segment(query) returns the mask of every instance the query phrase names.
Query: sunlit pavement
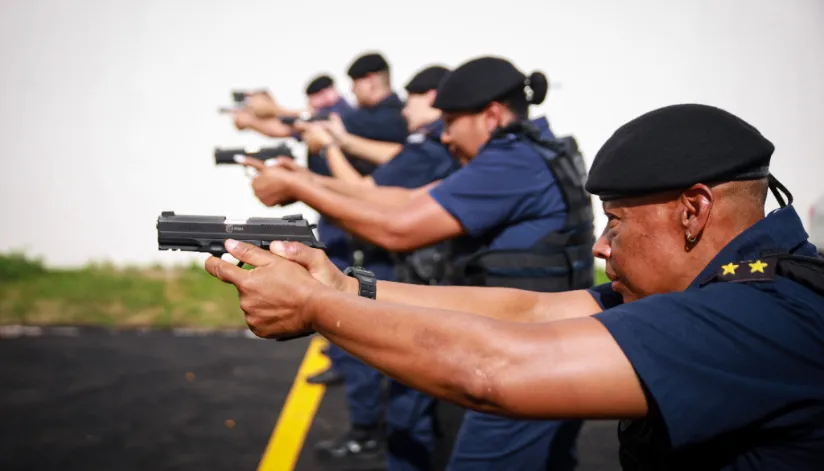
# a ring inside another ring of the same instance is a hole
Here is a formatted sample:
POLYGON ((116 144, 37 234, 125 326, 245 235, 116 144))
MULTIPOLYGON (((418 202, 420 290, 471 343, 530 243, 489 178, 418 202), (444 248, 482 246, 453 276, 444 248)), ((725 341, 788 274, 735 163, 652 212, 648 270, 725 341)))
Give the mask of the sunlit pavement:
MULTIPOLYGON (((140 470, 257 470, 308 346, 308 338, 282 343, 250 338, 243 332, 202 335, 190 332, 114 332, 104 329, 52 329, 0 340, 0 468, 4 470, 90 470, 95 469, 140 470)), ((312 444, 345 431, 346 421, 342 386, 327 389, 315 416, 294 469, 300 471, 324 470, 312 457, 312 444)), ((615 422, 587 423, 579 439, 580 471, 618 471, 615 422)), ((442 469, 461 418, 461 409, 441 403, 439 413, 445 435, 439 446, 438 461, 442 469)))

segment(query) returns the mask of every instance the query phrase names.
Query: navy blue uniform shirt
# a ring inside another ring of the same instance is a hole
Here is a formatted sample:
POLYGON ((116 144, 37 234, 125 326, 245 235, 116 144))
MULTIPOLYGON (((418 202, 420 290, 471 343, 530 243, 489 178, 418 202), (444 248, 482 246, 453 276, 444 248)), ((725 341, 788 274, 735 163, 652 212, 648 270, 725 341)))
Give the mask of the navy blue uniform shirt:
MULTIPOLYGON (((404 103, 396 94, 392 94, 374 106, 357 108, 340 116, 348 133, 368 139, 404 144, 408 135, 408 125, 402 114, 404 103)), ((371 174, 377 168, 376 164, 346 154, 347 158, 356 170, 363 175, 371 174)))
POLYGON ((408 134, 408 125, 401 112, 405 104, 396 94, 392 93, 376 105, 369 107, 358 107, 340 116, 348 133, 368 139, 400 143, 404 143, 408 134))
MULTIPOLYGON (((756 262, 765 249, 783 250, 798 255, 815 255, 815 247, 807 242, 807 235, 793 207, 778 209, 731 241, 685 291, 651 296, 624 305, 607 284, 589 290, 605 310, 594 316, 605 325, 635 369, 647 395, 650 411, 646 419, 622 423, 620 431, 622 464, 625 470, 811 471, 824 469, 824 298, 790 279, 778 276, 771 280, 754 282, 712 282, 701 287, 702 282, 730 261, 749 274, 753 268, 746 261, 756 262), (649 442, 637 439, 637 431, 652 438, 649 442)), ((663 265, 660 270, 674 269, 663 265)))
MULTIPOLYGON (((462 168, 445 179, 430 191, 430 195, 463 226, 473 244, 488 245, 490 249, 517 249, 531 247, 548 234, 563 227, 566 217, 566 208, 560 188, 543 157, 528 142, 526 137, 510 134, 500 138, 492 139, 482 147, 476 157, 462 168)), ((545 119, 538 119, 533 121, 540 129, 543 138, 554 139, 545 119)), ((467 250, 464 242, 466 238, 461 238, 461 250, 467 250)))
MULTIPOLYGON (((393 93, 375 106, 353 108, 341 98, 330 110, 338 113, 346 129, 350 134, 373 140, 389 142, 404 143, 408 134, 407 124, 401 112, 404 104, 396 94, 393 93)), ((317 155, 309 155, 308 160, 308 168, 319 175, 331 176, 331 172, 325 159, 317 155)), ((377 166, 366 161, 347 155, 347 158, 362 175, 371 173, 377 166)))
MULTIPOLYGON (((307 167, 314 173, 325 176, 332 176, 328 165, 325 159, 316 154, 311 154, 307 156, 307 167)), ((340 98, 333 105, 320 109, 319 114, 335 113, 341 116, 354 110, 354 109, 344 98, 340 98)), ((301 141, 301 134, 296 132, 293 135, 297 140, 301 141)))
POLYGON ((426 126, 420 131, 410 135, 401 151, 387 163, 382 165, 371 174, 377 186, 393 186, 414 189, 445 178, 450 174, 460 168, 460 164, 449 152, 446 146, 441 143, 440 139, 444 126, 442 121, 438 120, 426 126))
MULTIPOLYGON (((449 153, 447 148, 439 141, 443 128, 443 123, 439 120, 427 126, 419 132, 410 135, 402 149, 393 159, 377 168, 371 175, 378 186, 395 186, 407 188, 418 188, 435 181, 444 179, 451 173, 460 168, 459 162, 449 153)), ((381 248, 374 247, 369 253, 373 265, 380 264, 386 269, 395 265, 389 252, 381 248)))
MULTIPOLYGON (((353 108, 342 99, 334 106, 338 109, 331 110, 338 112, 345 127, 349 133, 368 139, 400 143, 404 142, 408 133, 407 124, 401 112, 404 105, 397 94, 393 93, 374 106, 353 108)), ((321 217, 318 222, 318 230, 321 241, 328 246, 326 253, 331 257, 344 260, 337 265, 348 265, 349 250, 346 233, 321 217)), ((307 158, 309 170, 322 175, 331 176, 331 172, 325 159, 316 155, 311 155, 307 158)), ((348 156, 350 163, 362 174, 371 173, 375 168, 374 164, 348 156)))
MULTIPOLYGON (((333 113, 340 115, 342 115, 354 109, 345 99, 341 97, 333 104, 327 107, 320 108, 317 114, 326 115, 333 113)), ((298 141, 302 141, 302 137, 300 132, 296 131, 292 133, 292 137, 298 141)), ((330 176, 328 173, 322 175, 330 176)))

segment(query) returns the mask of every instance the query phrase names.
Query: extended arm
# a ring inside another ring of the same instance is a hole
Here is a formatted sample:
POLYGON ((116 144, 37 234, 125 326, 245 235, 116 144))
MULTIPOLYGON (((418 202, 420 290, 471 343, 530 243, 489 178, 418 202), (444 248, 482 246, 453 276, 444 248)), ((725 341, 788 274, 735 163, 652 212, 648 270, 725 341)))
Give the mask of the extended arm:
POLYGON ((374 186, 374 181, 371 176, 366 176, 362 175, 353 167, 339 147, 334 145, 327 146, 327 152, 326 156, 328 165, 333 176, 345 182, 350 183, 357 184, 361 186, 374 186))
POLYGON ((434 186, 439 182, 434 182, 419 188, 410 189, 402 187, 388 186, 375 186, 371 177, 364 177, 363 183, 350 183, 337 178, 332 178, 320 175, 313 175, 310 177, 314 184, 322 186, 338 194, 377 204, 389 205, 394 207, 406 205, 414 198, 425 193, 434 186))
MULTIPOLYGON (((607 329, 599 320, 588 316, 542 323, 509 322, 452 310, 403 305, 356 296, 319 282, 311 270, 257 247, 229 240, 225 245, 231 255, 258 268, 246 270, 213 256, 206 262, 206 269, 214 276, 236 286, 247 323, 256 335, 272 338, 313 329, 362 360, 400 382, 428 394, 475 409, 497 414, 539 419, 566 418, 628 418, 645 416, 647 409, 646 398, 632 365, 607 329)), ((508 304, 491 292, 485 300, 501 309, 508 304)))
MULTIPOLYGON (((392 282, 379 280, 377 284, 377 300, 399 304, 467 312, 488 317, 519 322, 543 322, 589 316, 602 310, 595 297, 586 290, 552 293, 545 293, 509 288, 472 287, 466 286, 431 286, 392 282)), ((295 242, 273 242, 271 252, 300 264, 317 280, 325 285, 353 295, 358 294, 358 280, 343 274, 329 259, 323 250, 310 248, 303 244, 295 242)))
POLYGON ((402 150, 403 145, 398 143, 392 142, 380 141, 362 137, 352 133, 347 129, 342 119, 337 114, 333 114, 322 125, 324 129, 334 136, 334 140, 341 149, 354 156, 378 165, 388 162, 402 150))
POLYGON ((638 380, 629 361, 601 323, 590 317, 538 324, 505 322, 456 311, 405 306, 360 298, 325 289, 322 295, 311 296, 308 307, 313 327, 334 343, 404 384, 437 397, 471 408, 497 414, 535 418, 622 418, 643 416, 646 412, 646 401, 638 380))
POLYGON ((420 194, 402 206, 375 203, 341 195, 326 188, 313 185, 311 179, 299 174, 292 173, 284 176, 282 184, 286 185, 289 194, 321 213, 333 219, 345 230, 362 239, 391 251, 401 252, 415 249, 462 235, 464 231, 459 222, 446 211, 427 193, 420 194))
POLYGON ((260 92, 247 96, 247 108, 253 112, 258 118, 272 118, 277 116, 292 117, 298 117, 307 110, 298 110, 288 109, 284 107, 273 97, 267 92, 260 92))
MULTIPOLYGON (((586 290, 580 290, 557 293, 543 293, 507 288, 484 287, 431 286, 382 281, 377 281, 377 300, 399 304, 466 312, 497 319, 528 323, 543 322, 589 316, 601 311, 600 307, 586 290)), ((352 294, 356 294, 358 289, 357 280, 349 277, 347 291, 352 294)))
POLYGON ((293 132, 292 128, 276 118, 261 118, 247 111, 239 111, 235 113, 235 124, 238 129, 251 129, 269 137, 279 138, 290 137, 293 132))
POLYGON ((339 143, 343 150, 355 156, 378 165, 383 164, 389 161, 400 152, 403 146, 398 143, 379 141, 368 139, 348 133, 344 133, 340 138, 339 143))

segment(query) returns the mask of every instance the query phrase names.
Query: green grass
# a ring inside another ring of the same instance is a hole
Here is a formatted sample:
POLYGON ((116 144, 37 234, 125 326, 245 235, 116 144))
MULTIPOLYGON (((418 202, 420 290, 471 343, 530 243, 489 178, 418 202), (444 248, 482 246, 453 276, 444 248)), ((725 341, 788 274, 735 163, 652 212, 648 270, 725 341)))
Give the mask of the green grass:
POLYGON ((608 283, 610 282, 605 273, 602 269, 598 268, 596 268, 595 275, 595 284, 597 285, 601 284, 608 283))
MULTIPOLYGON (((45 269, 41 261, 17 253, 0 255, 0 324, 55 325, 149 326, 158 327, 246 328, 235 288, 213 278, 199 265, 174 268, 153 267, 120 269, 109 265, 90 265, 82 269, 66 270, 45 269)), ((596 283, 606 282, 606 278, 601 270, 596 270, 596 283)))
POLYGON ((244 327, 243 315, 238 306, 237 293, 233 286, 225 284, 213 278, 200 266, 164 269, 160 267, 119 269, 105 265, 91 265, 82 269, 70 270, 45 270, 39 261, 26 259, 18 254, 0 255, 0 324, 60 325, 102 325, 171 327, 186 326, 209 327, 244 327))

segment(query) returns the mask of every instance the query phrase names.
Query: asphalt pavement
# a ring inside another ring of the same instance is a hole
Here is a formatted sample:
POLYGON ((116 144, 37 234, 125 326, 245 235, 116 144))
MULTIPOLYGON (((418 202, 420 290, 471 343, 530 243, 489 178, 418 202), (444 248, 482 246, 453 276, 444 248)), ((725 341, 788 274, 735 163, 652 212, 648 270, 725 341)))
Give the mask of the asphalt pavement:
MULTIPOLYGON (((203 335, 191 332, 149 331, 117 331, 99 328, 33 330, 22 336, 6 327, 0 341, 0 470, 162 470, 256 470, 308 346, 308 339, 279 343, 252 338, 242 331, 203 335)), ((326 390, 305 440, 294 471, 319 471, 325 469, 314 457, 310 449, 315 442, 336 436, 347 428, 342 386, 326 390)), ((614 422, 588 422, 579 438, 580 471, 618 471, 614 422)), ((441 403, 439 412, 445 436, 439 445, 437 461, 442 467, 460 423, 462 409, 441 403)))

